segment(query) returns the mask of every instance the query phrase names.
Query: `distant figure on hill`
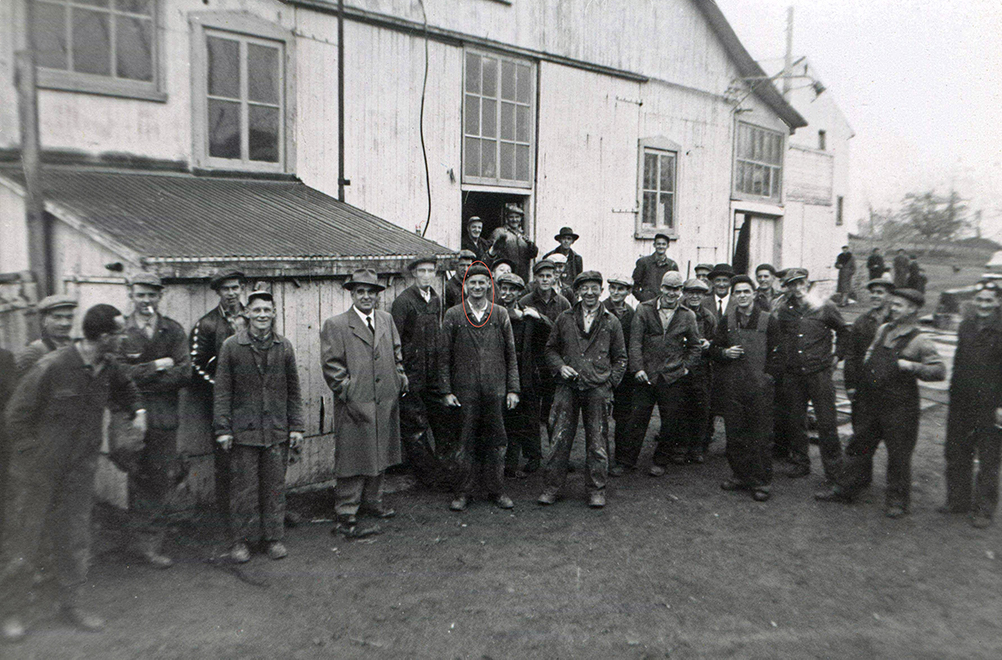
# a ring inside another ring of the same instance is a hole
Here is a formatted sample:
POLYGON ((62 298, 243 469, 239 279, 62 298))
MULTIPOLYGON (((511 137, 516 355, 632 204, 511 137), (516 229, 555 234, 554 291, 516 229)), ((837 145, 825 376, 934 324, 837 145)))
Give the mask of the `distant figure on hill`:
POLYGON ((867 267, 870 280, 879 279, 886 269, 884 258, 880 252, 880 249, 875 247, 867 258, 866 267, 867 267))
POLYGON ((893 277, 895 287, 900 288, 906 287, 909 262, 908 256, 905 254, 904 249, 899 248, 893 260, 893 277))
POLYGON ((846 306, 849 301, 852 288, 852 280, 856 266, 854 256, 850 250, 848 245, 843 245, 842 250, 836 259, 834 266, 839 271, 838 278, 836 299, 838 306, 846 306))

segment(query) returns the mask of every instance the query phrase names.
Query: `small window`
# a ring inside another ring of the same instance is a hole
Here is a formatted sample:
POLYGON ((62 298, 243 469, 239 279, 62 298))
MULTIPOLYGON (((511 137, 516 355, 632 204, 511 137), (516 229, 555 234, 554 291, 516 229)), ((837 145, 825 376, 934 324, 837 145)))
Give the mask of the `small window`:
POLYGON ((637 238, 651 238, 657 233, 664 233, 674 237, 677 233, 677 198, 679 145, 664 138, 647 138, 639 141, 638 206, 636 233, 637 238))
POLYGON ((485 184, 527 188, 532 186, 535 124, 533 108, 535 94, 533 65, 529 62, 497 55, 467 51, 465 55, 463 123, 463 183, 485 184))
POLYGON ((844 221, 843 215, 844 203, 844 196, 837 196, 836 205, 836 226, 842 226, 844 221))
POLYGON ((826 150, 826 130, 818 130, 818 149, 823 151, 826 150))
POLYGON ((222 17, 204 14, 197 21, 201 26, 193 69, 197 68, 193 81, 195 116, 195 155, 198 166, 224 169, 283 172, 290 171, 291 158, 289 153, 291 128, 289 101, 292 97, 290 58, 291 38, 281 28, 246 16, 222 17), (218 19, 214 26, 208 17, 218 19), (240 24, 227 25, 230 20, 240 24))
POLYGON ((157 100, 167 99, 159 89, 158 43, 158 0, 34 0, 33 35, 40 87, 157 100))
POLYGON ((780 198, 781 188, 784 143, 782 134, 739 122, 735 152, 734 191, 745 197, 766 199, 778 202, 780 198))

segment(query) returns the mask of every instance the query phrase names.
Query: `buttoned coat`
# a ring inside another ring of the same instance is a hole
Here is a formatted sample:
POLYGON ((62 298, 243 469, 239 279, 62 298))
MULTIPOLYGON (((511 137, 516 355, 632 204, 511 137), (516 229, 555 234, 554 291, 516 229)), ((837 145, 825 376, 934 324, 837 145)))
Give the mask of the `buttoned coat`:
POLYGON ((289 433, 293 431, 304 432, 300 384, 293 347, 289 340, 273 332, 272 345, 267 351, 267 360, 255 356, 248 330, 243 329, 224 342, 220 352, 215 376, 213 426, 216 435, 232 435, 234 444, 267 447, 289 441, 289 433))
POLYGON ((381 310, 373 310, 375 337, 352 306, 346 312, 325 320, 321 332, 321 355, 323 375, 334 395, 333 412, 335 443, 335 477, 376 476, 390 466, 401 462, 399 411, 399 398, 405 374, 400 336, 391 315, 381 310))
POLYGON ((980 325, 973 315, 966 317, 959 326, 957 348, 953 363, 953 372, 950 383, 950 402, 951 412, 956 408, 989 412, 1002 407, 1002 315, 997 311, 988 322, 980 325))
POLYGON ((632 374, 644 370, 653 384, 661 377, 667 384, 671 384, 696 367, 701 355, 700 340, 694 312, 681 305, 677 307, 667 329, 663 327, 657 307, 658 298, 639 304, 633 317, 629 350, 629 368, 632 374))
POLYGON ((165 316, 158 316, 156 327, 152 338, 147 337, 143 330, 137 326, 134 315, 127 317, 120 353, 120 362, 128 375, 132 378, 141 392, 147 413, 148 426, 155 429, 172 430, 178 428, 178 407, 180 390, 190 382, 192 371, 187 335, 180 324, 165 316), (175 366, 157 371, 154 360, 168 357, 173 359, 175 366))
POLYGON ((417 285, 412 285, 400 294, 394 301, 391 307, 391 313, 401 340, 404 367, 409 383, 409 392, 415 394, 426 391, 435 392, 438 384, 437 380, 439 336, 442 313, 442 299, 434 290, 430 288, 430 299, 426 303, 417 285))
POLYGON ((469 300, 462 305, 450 308, 446 313, 442 329, 440 349, 439 391, 443 394, 455 394, 462 399, 465 394, 503 397, 508 393, 520 393, 518 359, 513 332, 507 310, 501 306, 488 303, 488 315, 478 327, 471 322, 473 318, 469 300))
POLYGON ((665 256, 665 264, 658 264, 657 253, 639 258, 636 262, 632 277, 634 283, 633 292, 635 297, 642 302, 657 298, 660 294, 660 288, 663 277, 668 271, 679 271, 677 262, 665 256))
POLYGON ((583 313, 583 304, 579 302, 570 309, 560 313, 546 344, 546 362, 554 373, 558 374, 563 366, 571 366, 579 375, 572 381, 562 381, 573 389, 582 390, 605 386, 611 391, 618 386, 627 368, 628 360, 621 324, 616 316, 602 305, 598 306, 597 314, 588 333, 584 332, 583 313))

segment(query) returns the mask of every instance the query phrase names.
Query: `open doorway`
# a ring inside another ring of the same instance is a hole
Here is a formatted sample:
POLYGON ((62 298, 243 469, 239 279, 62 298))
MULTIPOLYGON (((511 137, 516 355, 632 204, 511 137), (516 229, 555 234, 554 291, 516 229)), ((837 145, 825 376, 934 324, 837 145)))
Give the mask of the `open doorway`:
POLYGON ((738 210, 734 218, 732 243, 733 249, 731 265, 737 273, 750 273, 758 264, 767 263, 779 267, 782 235, 781 218, 776 216, 749 213, 738 210))
POLYGON ((518 203, 526 213, 524 228, 527 236, 531 236, 528 218, 528 196, 523 194, 517 194, 471 191, 463 191, 463 199, 461 225, 459 229, 461 237, 466 230, 466 222, 470 217, 477 216, 483 220, 484 225, 482 235, 487 240, 495 229, 502 226, 504 221, 503 212, 505 203, 518 203))

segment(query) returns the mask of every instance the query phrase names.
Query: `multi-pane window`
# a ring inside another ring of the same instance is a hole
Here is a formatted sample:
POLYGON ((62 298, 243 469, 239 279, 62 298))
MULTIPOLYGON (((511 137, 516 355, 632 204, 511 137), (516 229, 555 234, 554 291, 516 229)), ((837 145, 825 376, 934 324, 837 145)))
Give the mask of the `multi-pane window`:
POLYGON ((738 126, 735 165, 735 192, 755 197, 779 200, 781 188, 783 153, 783 136, 779 133, 739 122, 738 126))
POLYGON ((673 233, 675 228, 676 175, 677 163, 677 152, 643 148, 642 186, 641 191, 641 232, 652 230, 673 233))
POLYGON ((205 150, 210 160, 225 166, 227 161, 238 166, 257 163, 281 165, 283 158, 284 128, 284 43, 207 29, 206 34, 206 111, 205 150))
POLYGON ((531 187, 534 125, 532 102, 534 94, 533 69, 530 63, 505 57, 468 51, 465 56, 463 174, 464 182, 523 187, 531 187))
POLYGON ((82 79, 87 91, 124 92, 132 88, 138 91, 156 89, 157 81, 156 51, 157 25, 157 0, 33 0, 33 37, 37 64, 40 68, 40 84, 46 86, 71 87, 73 81, 82 79))

